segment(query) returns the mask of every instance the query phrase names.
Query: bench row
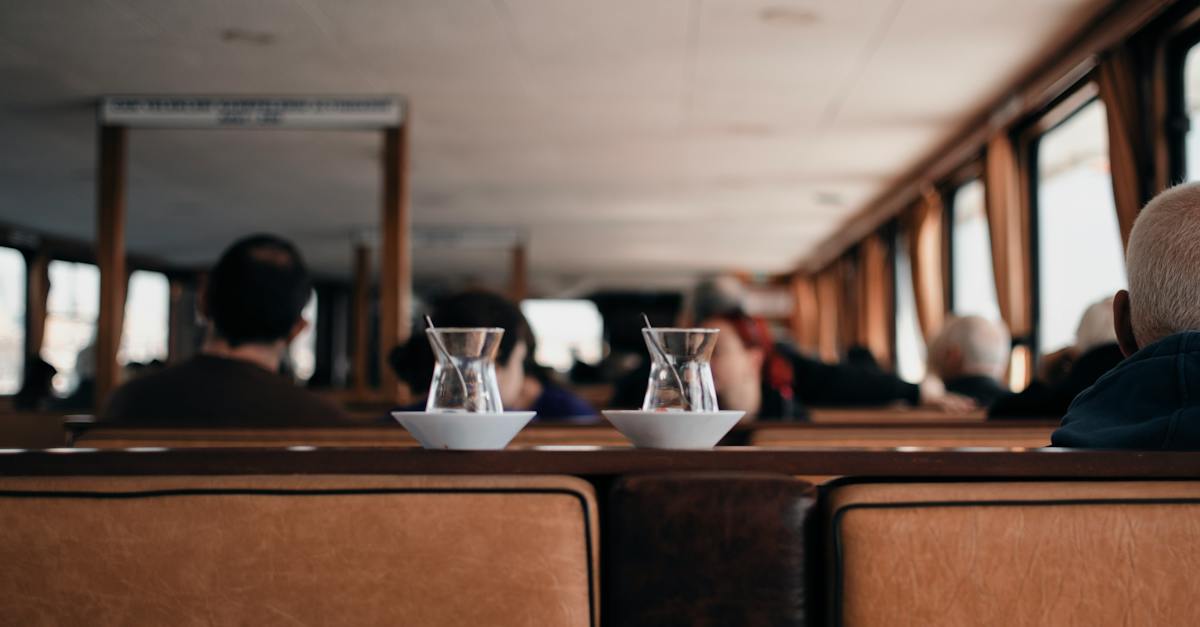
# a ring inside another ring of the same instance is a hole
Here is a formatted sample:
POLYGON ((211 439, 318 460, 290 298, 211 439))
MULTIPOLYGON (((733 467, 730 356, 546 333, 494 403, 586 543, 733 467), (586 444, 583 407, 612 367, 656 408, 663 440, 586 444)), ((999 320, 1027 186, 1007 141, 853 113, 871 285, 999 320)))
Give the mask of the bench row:
POLYGON ((1200 607, 1190 602, 1200 587, 1191 575, 1200 557, 1200 481, 1097 481, 839 480, 818 489, 787 474, 727 472, 626 474, 606 485, 568 476, 337 475, 300 472, 288 475, 0 476, 0 624, 209 624, 633 625, 1070 625, 1199 624, 1200 607))

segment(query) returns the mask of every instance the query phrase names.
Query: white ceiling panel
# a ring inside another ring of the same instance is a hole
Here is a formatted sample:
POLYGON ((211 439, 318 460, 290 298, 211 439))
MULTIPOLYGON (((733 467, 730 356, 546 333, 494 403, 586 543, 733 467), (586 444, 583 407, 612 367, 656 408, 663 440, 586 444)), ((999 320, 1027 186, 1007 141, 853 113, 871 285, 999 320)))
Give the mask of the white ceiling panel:
MULTIPOLYGON (((412 102, 413 219, 418 228, 492 227, 517 232, 527 243, 534 287, 548 290, 680 284, 703 272, 735 268, 756 272, 785 271, 986 102, 1059 36, 1104 4, 1097 0, 782 0, 775 2, 735 0, 463 0, 267 0, 245 1, 144 0, 0 2, 0 202, 0 221, 60 235, 90 239, 95 225, 95 100, 102 95, 126 93, 311 94, 403 94, 412 102)), ((204 264, 237 235, 265 229, 293 237, 322 274, 346 275, 354 242, 375 227, 379 204, 380 142, 373 134, 275 131, 139 131, 130 135, 129 249, 180 263, 204 264)), ((414 252, 420 282, 487 281, 498 285, 508 277, 508 252, 425 246, 414 252)))

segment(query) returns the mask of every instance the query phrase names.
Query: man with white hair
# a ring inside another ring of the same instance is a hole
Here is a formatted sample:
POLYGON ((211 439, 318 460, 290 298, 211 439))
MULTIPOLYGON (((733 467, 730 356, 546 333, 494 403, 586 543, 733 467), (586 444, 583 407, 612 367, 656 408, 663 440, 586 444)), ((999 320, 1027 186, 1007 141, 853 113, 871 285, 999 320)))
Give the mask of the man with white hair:
POLYGON ((1118 342, 1127 359, 1075 399, 1058 430, 1052 435, 1052 445, 1083 448, 1200 450, 1200 183, 1176 186, 1158 195, 1142 210, 1131 233, 1126 258, 1130 289, 1120 291, 1114 296, 1113 317, 1118 342))
POLYGON ((972 398, 982 406, 986 407, 1009 392, 1002 383, 1007 368, 1011 342, 1010 335, 1003 326, 980 316, 953 317, 948 320, 930 346, 928 363, 931 371, 943 380, 947 391, 972 398))

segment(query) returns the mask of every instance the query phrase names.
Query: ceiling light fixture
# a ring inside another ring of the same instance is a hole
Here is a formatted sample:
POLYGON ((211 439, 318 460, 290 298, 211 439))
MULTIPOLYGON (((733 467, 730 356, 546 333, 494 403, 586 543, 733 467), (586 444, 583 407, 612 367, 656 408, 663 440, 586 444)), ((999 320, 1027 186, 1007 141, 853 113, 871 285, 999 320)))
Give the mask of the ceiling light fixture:
POLYGON ((274 43, 276 38, 274 34, 264 31, 258 31, 236 28, 226 28, 221 33, 221 37, 222 41, 230 43, 239 43, 260 46, 268 46, 274 43))
POLYGON ((811 10, 799 7, 771 6, 760 10, 759 17, 765 22, 771 24, 798 26, 808 26, 820 21, 817 13, 811 10))

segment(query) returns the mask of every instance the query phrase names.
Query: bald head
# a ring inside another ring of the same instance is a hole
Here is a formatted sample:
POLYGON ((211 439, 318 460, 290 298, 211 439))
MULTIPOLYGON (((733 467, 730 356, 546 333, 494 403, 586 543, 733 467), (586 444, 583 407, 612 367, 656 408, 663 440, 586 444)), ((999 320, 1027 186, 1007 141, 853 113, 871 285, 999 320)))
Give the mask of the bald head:
POLYGON ((1122 331, 1123 323, 1130 328, 1134 338, 1122 337, 1122 348, 1130 353, 1130 338, 1136 342, 1136 347, 1144 347, 1172 334, 1190 330, 1200 330, 1200 183, 1191 183, 1174 187, 1156 196, 1140 213, 1131 234, 1126 257, 1129 285, 1127 304, 1122 303, 1123 297, 1118 295, 1115 314, 1118 335, 1128 334, 1129 330, 1122 331), (1127 322, 1121 319, 1123 314, 1128 316, 1127 322))
POLYGON ((1007 367, 1011 343, 1010 335, 1002 325, 979 316, 966 316, 949 319, 930 346, 929 355, 930 369, 942 379, 949 380, 964 376, 987 376, 998 380, 1002 378, 1007 367))

